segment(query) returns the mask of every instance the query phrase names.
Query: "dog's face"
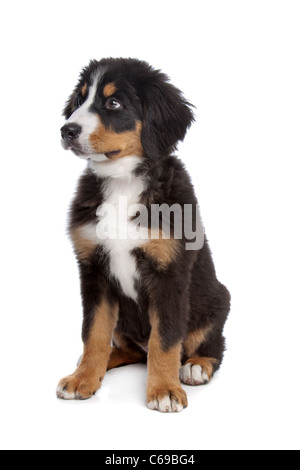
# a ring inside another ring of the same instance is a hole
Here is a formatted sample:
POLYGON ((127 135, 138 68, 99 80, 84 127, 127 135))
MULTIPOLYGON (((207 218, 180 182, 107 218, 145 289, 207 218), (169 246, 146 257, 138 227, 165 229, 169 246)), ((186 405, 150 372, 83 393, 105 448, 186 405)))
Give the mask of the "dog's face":
POLYGON ((155 158, 169 155, 176 147, 178 141, 183 140, 187 129, 193 121, 193 114, 190 108, 190 104, 183 98, 181 92, 171 85, 166 76, 150 67, 147 63, 132 59, 104 59, 99 62, 93 61, 82 71, 78 84, 69 99, 64 110, 64 115, 67 120, 61 131, 64 149, 71 149, 75 154, 87 159, 99 161, 115 160, 127 156, 133 156, 155 158))

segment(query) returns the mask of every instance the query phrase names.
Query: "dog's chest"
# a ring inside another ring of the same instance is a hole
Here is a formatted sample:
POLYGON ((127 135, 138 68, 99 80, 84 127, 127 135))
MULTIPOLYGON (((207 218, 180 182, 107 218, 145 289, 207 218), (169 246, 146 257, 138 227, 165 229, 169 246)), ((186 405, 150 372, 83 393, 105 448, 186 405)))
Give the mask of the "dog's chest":
POLYGON ((131 176, 130 178, 109 178, 106 183, 104 189, 104 201, 97 211, 97 236, 101 245, 104 247, 109 256, 110 274, 119 282, 124 294, 133 299, 137 300, 136 284, 138 280, 138 274, 136 260, 132 252, 136 248, 140 246, 143 242, 142 230, 137 238, 135 226, 131 218, 136 215, 139 206, 141 193, 144 191, 144 180, 140 177, 131 176))

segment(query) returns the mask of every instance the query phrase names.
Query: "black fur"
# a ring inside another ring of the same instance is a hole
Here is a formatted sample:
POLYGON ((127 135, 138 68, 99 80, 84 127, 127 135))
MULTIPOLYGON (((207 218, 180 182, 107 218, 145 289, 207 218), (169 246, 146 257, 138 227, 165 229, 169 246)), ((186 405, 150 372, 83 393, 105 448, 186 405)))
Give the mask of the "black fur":
MULTIPOLYGON (((175 262, 170 265, 167 270, 161 271, 151 259, 145 257, 141 250, 137 249, 135 253, 141 275, 139 287, 139 305, 124 296, 117 282, 109 277, 107 256, 99 247, 88 262, 80 263, 82 285, 88 289, 88 294, 85 298, 83 287, 84 322, 83 327, 83 340, 87 337, 92 317, 92 309, 90 303, 96 305, 101 291, 120 301, 120 312, 117 331, 136 342, 147 344, 150 333, 150 327, 148 314, 149 300, 149 292, 153 293, 151 300, 157 308, 161 318, 161 336, 166 350, 190 332, 207 327, 211 322, 216 326, 207 344, 202 345, 199 353, 207 357, 213 357, 222 362, 225 342, 222 333, 230 307, 230 297, 228 291, 217 279, 207 239, 205 238, 204 247, 198 251, 185 251, 184 247, 185 239, 182 240, 182 252, 175 262)), ((181 205, 188 204, 196 204, 196 198, 188 175, 181 162, 175 157, 165 157, 150 170, 141 167, 138 171, 151 175, 148 191, 142 196, 147 200, 151 200, 153 204, 165 203, 171 206, 175 201, 181 205)), ((87 170, 81 179, 76 197, 72 205, 70 224, 71 229, 82 224, 95 221, 96 209, 103 201, 101 180, 95 176, 91 170, 87 170)))
MULTIPOLYGON (((87 340, 93 320, 94 310, 104 294, 112 304, 117 299, 120 304, 119 318, 116 330, 133 344, 146 345, 150 337, 149 305, 157 311, 162 347, 166 352, 179 341, 183 342, 189 333, 212 326, 210 333, 197 350, 197 356, 214 358, 218 360, 215 370, 221 364, 225 347, 223 329, 230 307, 230 296, 228 291, 217 279, 208 243, 206 238, 202 249, 195 251, 185 251, 186 238, 182 238, 177 256, 164 269, 141 249, 134 250, 140 276, 137 287, 138 303, 124 296, 121 286, 109 273, 109 256, 99 245, 87 260, 79 260, 84 313, 83 332, 83 341, 87 340)), ((151 204, 179 204, 182 208, 186 204, 192 204, 194 209, 194 228, 197 200, 190 178, 180 159, 171 155, 179 140, 183 140, 187 130, 194 119, 192 107, 177 88, 170 84, 167 76, 151 67, 147 63, 133 59, 104 59, 99 62, 93 61, 82 71, 79 82, 64 109, 64 115, 68 119, 78 106, 78 98, 84 85, 91 83, 91 77, 96 70, 103 70, 103 77, 92 111, 97 113, 105 126, 118 134, 134 128, 139 120, 142 124, 141 141, 144 152, 140 165, 135 172, 144 176, 147 183, 141 200, 149 209, 151 204), (104 109, 103 89, 106 83, 116 83, 116 96, 124 106, 120 111, 111 113, 104 109)), ((96 222, 96 210, 103 202, 103 188, 106 180, 95 175, 91 169, 87 169, 81 178, 71 209, 70 222, 70 232, 83 224, 96 222)), ((183 361, 189 358, 183 350, 183 361)))

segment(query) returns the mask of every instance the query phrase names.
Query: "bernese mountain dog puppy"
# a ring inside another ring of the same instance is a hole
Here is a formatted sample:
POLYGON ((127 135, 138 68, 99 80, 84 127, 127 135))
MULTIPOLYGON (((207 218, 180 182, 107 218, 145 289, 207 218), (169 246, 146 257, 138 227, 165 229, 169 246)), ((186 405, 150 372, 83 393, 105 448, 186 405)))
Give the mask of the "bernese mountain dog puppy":
POLYGON ((100 387, 106 371, 123 365, 144 362, 148 364, 147 402, 150 409, 166 412, 179 412, 187 406, 187 396, 180 383, 191 385, 203 385, 209 382, 221 364, 225 348, 223 330, 230 308, 230 293, 217 279, 209 247, 202 227, 197 200, 190 178, 182 162, 173 153, 194 120, 192 106, 162 72, 137 59, 109 59, 91 62, 82 72, 77 86, 67 102, 64 111, 66 122, 61 131, 63 146, 87 161, 87 167, 80 180, 70 213, 69 231, 79 266, 83 307, 83 323, 82 334, 84 350, 76 372, 58 382, 57 397, 64 399, 89 399, 100 387))

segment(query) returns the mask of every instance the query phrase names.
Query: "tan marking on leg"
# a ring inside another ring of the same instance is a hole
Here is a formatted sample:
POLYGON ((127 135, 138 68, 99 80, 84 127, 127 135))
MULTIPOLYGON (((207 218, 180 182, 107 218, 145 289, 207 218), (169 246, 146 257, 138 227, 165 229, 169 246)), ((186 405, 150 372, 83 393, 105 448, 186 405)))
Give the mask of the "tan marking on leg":
POLYGON ((82 96, 84 97, 87 91, 87 83, 85 83, 82 88, 81 91, 82 96))
POLYGON ((110 370, 117 367, 124 365, 134 364, 142 362, 145 362, 145 358, 146 356, 142 352, 134 351, 125 351, 116 347, 114 347, 111 354, 108 365, 107 370, 110 370))
POLYGON ((81 226, 77 227, 70 232, 70 234, 74 249, 78 257, 82 261, 87 261, 95 249, 99 244, 97 241, 96 226, 95 229, 95 234, 92 238, 91 233, 88 233, 86 226, 81 226))
POLYGON ((117 89, 115 84, 113 83, 109 83, 104 87, 103 91, 103 95, 107 98, 111 96, 115 93, 117 89))
POLYGON ((122 365, 131 364, 142 362, 146 362, 146 354, 140 351, 129 346, 127 341, 122 335, 115 331, 113 339, 115 346, 112 350, 108 365, 108 370, 118 367, 122 365))
POLYGON ((158 410, 164 412, 180 411, 187 406, 187 399, 186 394, 182 388, 179 381, 179 373, 182 344, 179 343, 167 351, 163 349, 159 332, 158 320, 155 312, 150 312, 150 316, 152 328, 149 344, 148 367, 148 377, 147 398, 149 408, 158 410))
POLYGON ((213 327, 214 326, 210 325, 204 328, 200 329, 199 329, 188 334, 188 335, 184 342, 184 348, 185 352, 188 357, 192 357, 196 352, 200 345, 205 342, 209 334, 212 330, 213 327))
POLYGON ((202 370, 206 373, 209 379, 210 381, 212 377, 214 372, 214 367, 217 363, 218 365, 218 360, 214 358, 200 357, 193 357, 186 362, 186 364, 198 365, 201 366, 202 370))
MULTIPOLYGON (((157 235, 157 239, 152 238, 141 247, 145 254, 156 261, 160 269, 165 269, 173 261, 174 261, 178 252, 180 248, 180 241, 173 238, 165 239, 163 237, 162 230, 159 230, 159 234, 157 235)), ((151 230, 149 230, 149 237, 153 236, 153 232, 151 235, 151 230)))
POLYGON ((120 152, 110 159, 115 160, 128 156, 136 156, 141 157, 144 153, 141 141, 141 136, 142 124, 138 120, 135 130, 118 133, 106 128, 100 121, 98 127, 94 133, 90 135, 89 140, 91 147, 95 153, 101 153, 105 154, 118 151, 120 152))
POLYGON ((122 334, 118 333, 119 332, 115 331, 113 337, 113 342, 115 346, 121 349, 122 348, 123 350, 127 350, 127 342, 122 334))
POLYGON ((88 339, 84 345, 84 353, 78 368, 72 375, 61 380, 58 387, 57 394, 59 398, 72 399, 86 399, 91 397, 100 387, 104 376, 106 372, 109 359, 111 352, 111 344, 113 332, 117 320, 118 312, 118 307, 116 303, 113 307, 104 298, 96 309, 94 315, 94 320, 89 333, 88 339))

